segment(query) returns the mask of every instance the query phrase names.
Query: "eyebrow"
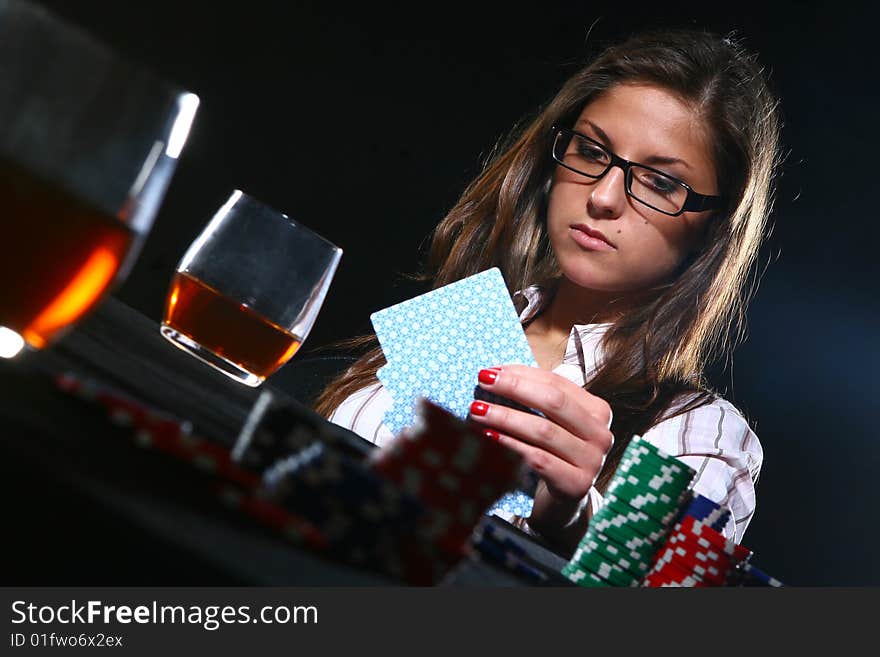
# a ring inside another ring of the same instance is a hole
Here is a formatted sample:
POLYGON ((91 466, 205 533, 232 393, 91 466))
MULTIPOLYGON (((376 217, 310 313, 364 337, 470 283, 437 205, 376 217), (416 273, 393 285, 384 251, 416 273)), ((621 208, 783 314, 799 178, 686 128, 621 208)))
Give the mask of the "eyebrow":
MULTIPOLYGON (((682 164, 686 169, 691 169, 690 164, 679 158, 656 155, 652 155, 640 163, 649 165, 660 164, 682 164)), ((590 126, 602 140, 612 148, 613 142, 603 130, 598 125, 587 119, 580 119, 576 125, 585 124, 590 126)))

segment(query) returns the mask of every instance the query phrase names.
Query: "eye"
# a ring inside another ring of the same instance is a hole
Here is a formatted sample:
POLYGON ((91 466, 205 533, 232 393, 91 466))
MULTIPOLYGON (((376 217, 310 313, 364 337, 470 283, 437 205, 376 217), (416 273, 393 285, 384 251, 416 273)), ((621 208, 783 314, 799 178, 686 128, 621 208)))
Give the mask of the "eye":
POLYGON ((660 194, 668 195, 679 192, 683 189, 676 181, 655 172, 640 170, 637 174, 639 181, 648 187, 653 191, 660 194))
POLYGON ((578 155, 583 158, 593 162, 605 162, 608 158, 606 152, 597 146, 588 142, 577 140, 576 146, 578 155))

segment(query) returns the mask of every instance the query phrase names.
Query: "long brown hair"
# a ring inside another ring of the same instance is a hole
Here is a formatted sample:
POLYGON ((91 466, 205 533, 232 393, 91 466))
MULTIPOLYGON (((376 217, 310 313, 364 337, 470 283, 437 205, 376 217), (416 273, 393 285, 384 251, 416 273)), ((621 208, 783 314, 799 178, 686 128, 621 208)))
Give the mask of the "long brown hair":
MULTIPOLYGON (((424 278, 436 288, 492 267, 499 267, 511 293, 537 283, 551 291, 561 274, 546 233, 546 204, 554 167, 550 154, 553 126, 570 127, 586 105, 612 86, 624 83, 651 83, 675 94, 702 118, 712 144, 719 189, 728 202, 712 219, 701 251, 685 261, 673 281, 650 290, 645 303, 622 314, 603 336, 604 363, 584 388, 612 405, 615 443, 596 485, 603 492, 633 434, 640 435, 660 421, 709 403, 716 397, 704 378, 705 367, 721 356, 728 357, 744 334, 744 313, 756 285, 755 265, 772 207, 775 173, 780 161, 778 103, 768 86, 757 60, 737 39, 696 30, 665 30, 642 33, 605 49, 597 58, 573 75, 525 128, 514 130, 433 231, 424 278)), ((385 361, 374 335, 347 340, 346 347, 372 347, 322 392, 315 409, 326 417, 349 395, 375 382, 375 372, 385 361)))

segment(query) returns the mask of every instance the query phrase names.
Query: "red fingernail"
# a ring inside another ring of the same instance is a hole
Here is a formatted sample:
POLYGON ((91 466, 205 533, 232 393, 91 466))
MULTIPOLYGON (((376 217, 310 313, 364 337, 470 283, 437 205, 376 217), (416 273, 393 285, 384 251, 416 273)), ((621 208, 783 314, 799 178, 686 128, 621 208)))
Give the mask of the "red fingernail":
POLYGON ((489 385, 494 384, 498 376, 498 372, 491 369, 481 369, 478 375, 479 382, 489 385))
POLYGON ((486 429, 481 433, 484 437, 497 442, 500 440, 500 435, 496 432, 490 429, 486 429))
POLYGON ((502 369, 502 367, 498 366, 494 367, 490 367, 486 369, 488 369, 496 371, 501 371, 502 369))
POLYGON ((473 401, 470 406, 470 414, 478 416, 484 416, 487 414, 489 406, 485 403, 478 401, 473 401))

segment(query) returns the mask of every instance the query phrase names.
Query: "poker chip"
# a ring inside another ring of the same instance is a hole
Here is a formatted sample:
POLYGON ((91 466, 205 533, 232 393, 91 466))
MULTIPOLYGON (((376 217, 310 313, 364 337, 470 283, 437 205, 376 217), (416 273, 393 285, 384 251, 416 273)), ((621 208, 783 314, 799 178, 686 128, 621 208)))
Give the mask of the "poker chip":
POLYGON ((104 408, 110 421, 119 426, 130 429, 133 442, 140 447, 163 453, 200 470, 213 478, 233 483, 244 488, 253 488, 260 480, 255 474, 240 467, 232 459, 228 450, 223 446, 194 434, 192 423, 159 410, 110 386, 88 378, 82 378, 69 372, 56 377, 55 383, 61 389, 91 403, 98 404, 104 408))
POLYGON ((421 512, 420 505, 393 485, 359 464, 332 450, 323 442, 314 442, 302 451, 279 461, 267 470, 263 478, 262 497, 298 514, 312 523, 331 541, 338 546, 344 542, 362 541, 386 526, 397 525, 400 531, 413 527, 421 512))
POLYGON ((592 572, 573 566, 567 565, 562 572, 569 580, 580 586, 587 587, 606 587, 611 585, 608 582, 592 572))
POLYGON ((604 505, 593 517, 590 524, 600 531, 613 527, 638 534, 654 543, 658 541, 665 536, 667 529, 661 522, 617 499, 612 496, 608 496, 604 505))
POLYGON ((636 496, 644 496, 646 501, 653 505, 666 509, 673 508, 677 510, 680 506, 686 494, 678 493, 679 488, 670 486, 656 485, 651 478, 641 478, 633 474, 629 474, 616 480, 608 488, 605 494, 613 494, 631 501, 636 496))
POLYGON ((661 568, 668 563, 673 563, 693 574, 703 581, 716 585, 724 585, 731 566, 729 558, 710 549, 704 550, 693 544, 673 541, 671 538, 666 547, 660 550, 654 566, 655 569, 661 568))
POLYGON ((602 532, 591 526, 585 534, 584 540, 591 540, 609 544, 622 552, 626 558, 630 558, 651 564, 653 561, 657 546, 651 541, 641 536, 633 536, 613 528, 602 532))
POLYGON ((618 468, 618 472, 625 476, 631 474, 640 480, 638 485, 646 492, 661 492, 671 495, 678 495, 680 491, 687 489, 691 481, 692 477, 672 474, 669 470, 660 470, 666 466, 656 463, 642 461, 638 463, 629 461, 625 462, 622 461, 618 468))
POLYGON ((419 501, 425 510, 412 531, 405 555, 405 565, 409 568, 407 582, 420 584, 433 584, 466 553, 467 546, 478 523, 488 509, 507 492, 514 489, 521 478, 523 465, 519 455, 498 443, 484 438, 478 429, 459 419, 434 403, 423 399, 417 406, 416 422, 402 431, 395 440, 372 453, 367 461, 368 468, 383 478, 393 483, 404 493, 419 501))
POLYGON ((500 535, 494 526, 487 522, 483 522, 477 528, 472 536, 471 547, 481 558, 507 571, 538 585, 548 584, 550 580, 550 575, 543 566, 534 562, 529 556, 524 548, 515 541, 508 537, 500 535))
POLYGON ((415 584, 434 584, 463 556, 441 549, 422 534, 427 517, 441 532, 448 522, 424 507, 420 502, 380 475, 335 450, 324 442, 316 441, 298 453, 280 460, 269 468, 264 475, 259 497, 287 513, 302 519, 326 540, 326 555, 342 561, 415 584))
POLYGON ((785 585, 779 580, 774 578, 750 563, 742 563, 733 574, 729 582, 731 585, 744 587, 749 586, 758 586, 781 587, 785 585))
POLYGON ((682 507, 689 499, 688 489, 696 473, 693 469, 637 436, 628 445, 605 493, 603 506, 595 511, 588 528, 571 559, 563 570, 563 574, 578 585, 597 586, 596 578, 612 586, 638 586, 646 575, 654 574, 654 581, 669 585, 688 585, 697 578, 687 573, 670 574, 681 566, 664 562, 669 569, 661 573, 652 571, 657 551, 664 543, 673 523, 680 515, 682 507))
POLYGON ((370 468, 385 478, 396 483, 404 492, 419 500, 428 510, 418 528, 421 535, 453 553, 462 550, 483 514, 506 492, 513 489, 521 478, 522 460, 516 453, 496 442, 485 439, 476 428, 460 420, 444 409, 427 400, 422 400, 418 407, 418 421, 403 431, 396 440, 372 454, 368 462, 370 468))
POLYGON ((722 532, 729 521, 731 516, 731 512, 729 508, 725 507, 704 496, 699 494, 695 494, 685 508, 683 515, 691 517, 708 525, 717 531, 722 532))
POLYGON ((751 556, 751 550, 730 540, 725 538, 723 534, 710 526, 690 516, 685 516, 680 522, 676 524, 675 530, 692 535, 698 539, 702 539, 705 542, 714 546, 732 557, 734 562, 738 563, 747 561, 751 556))
POLYGON ((641 578, 624 570, 614 561, 604 558, 596 552, 591 552, 584 548, 579 548, 573 556, 571 561, 577 568, 591 572, 612 585, 621 587, 636 586, 641 578))
POLYGON ((650 564, 638 552, 626 550, 615 544, 597 537, 592 537, 581 544, 580 550, 596 554, 606 560, 615 564, 633 576, 640 579, 648 572, 650 564))
POLYGON ((678 459, 664 452, 639 436, 634 436, 621 458, 621 464, 630 464, 642 467, 653 464, 654 470, 667 476, 675 478, 683 478, 690 481, 696 473, 692 468, 678 459))
POLYGON ((692 573, 674 563, 668 563, 651 572, 645 579, 642 584, 645 587, 704 587, 705 585, 699 578, 692 573))
POLYGON ((639 492, 639 488, 631 487, 619 487, 612 492, 607 492, 605 496, 606 501, 610 503, 626 504, 654 520, 661 526, 667 526, 679 515, 681 495, 674 499, 666 495, 660 496, 650 492, 639 492))
POLYGON ((661 586, 673 584, 679 586, 722 586, 730 584, 732 579, 745 571, 752 553, 749 549, 730 540, 706 522, 726 523, 725 509, 710 500, 702 499, 688 504, 681 518, 674 526, 664 546, 659 550, 651 571, 644 581, 642 586, 661 586), (690 510, 703 517, 703 521, 689 514, 690 510))

